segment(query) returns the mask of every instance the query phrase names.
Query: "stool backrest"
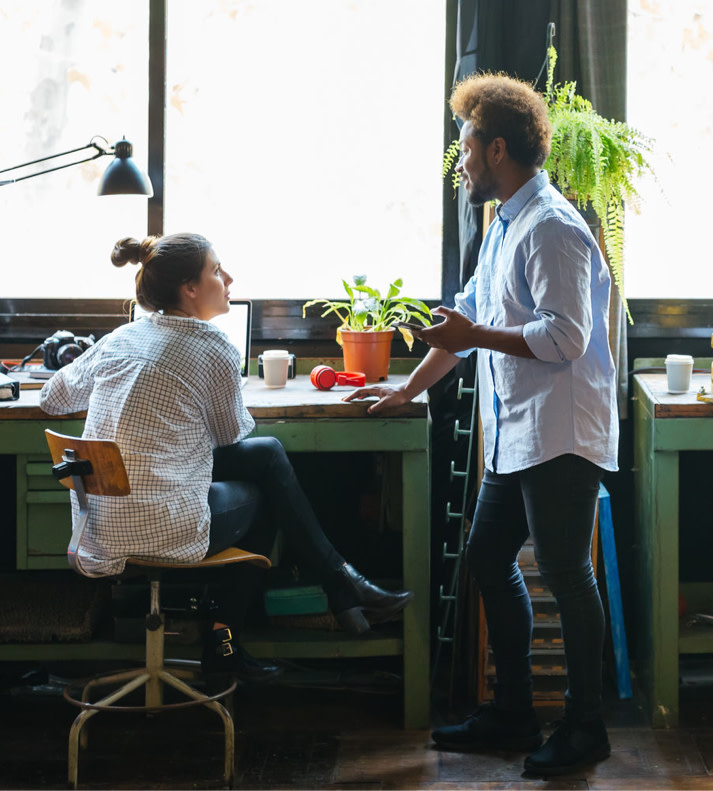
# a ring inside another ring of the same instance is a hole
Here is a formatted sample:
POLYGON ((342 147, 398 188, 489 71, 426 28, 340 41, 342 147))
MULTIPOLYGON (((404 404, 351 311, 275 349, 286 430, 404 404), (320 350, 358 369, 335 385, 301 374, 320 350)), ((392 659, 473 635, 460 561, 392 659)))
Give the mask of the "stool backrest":
MULTIPOLYGON (((114 441, 98 439, 84 439, 57 433, 47 429, 45 433, 52 457, 54 466, 71 460, 67 457, 68 451, 73 451, 75 458, 88 461, 91 465, 92 472, 82 475, 85 492, 89 494, 109 496, 124 496, 130 494, 130 485, 119 446, 114 441)), ((61 483, 68 488, 76 489, 74 477, 61 478, 61 483)))
MULTIPOLYGON (((89 572, 82 567, 79 554, 82 538, 88 521, 89 507, 87 495, 124 496, 130 494, 130 484, 119 446, 114 441, 98 439, 86 439, 60 434, 47 429, 45 433, 53 461, 53 474, 66 487, 76 492, 78 504, 78 514, 72 530, 72 535, 67 552, 69 566, 80 575, 91 577, 105 576, 89 572)), ((271 564, 267 557, 235 547, 230 547, 204 560, 190 564, 152 560, 131 557, 127 561, 134 565, 161 568, 221 566, 244 561, 268 569, 271 564)))
POLYGON ((73 526, 71 539, 67 549, 68 562, 71 568, 81 575, 91 577, 99 576, 84 569, 80 561, 79 550, 84 532, 88 521, 89 509, 87 494, 109 496, 126 496, 131 492, 128 477, 119 446, 113 441, 98 439, 85 439, 59 434, 47 429, 45 434, 53 460, 53 473, 63 485, 76 491, 79 506, 78 517, 73 526))

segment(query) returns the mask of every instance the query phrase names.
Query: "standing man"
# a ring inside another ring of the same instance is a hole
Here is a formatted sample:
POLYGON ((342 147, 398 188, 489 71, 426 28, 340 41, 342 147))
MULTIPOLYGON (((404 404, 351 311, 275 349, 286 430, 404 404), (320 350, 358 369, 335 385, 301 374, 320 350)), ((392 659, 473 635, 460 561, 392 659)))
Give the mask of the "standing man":
POLYGON ((529 84, 501 75, 475 75, 455 86, 450 101, 453 112, 464 122, 460 137, 461 155, 457 168, 473 207, 497 199, 496 216, 483 241, 475 274, 455 300, 455 309, 437 308, 444 321, 417 334, 432 348, 402 387, 362 387, 344 400, 379 397, 369 410, 373 415, 410 400, 440 379, 462 358, 477 349, 479 391, 485 470, 466 551, 468 564, 482 595, 496 672, 494 703, 481 706, 463 723, 433 730, 436 746, 458 750, 490 748, 526 750, 525 770, 545 776, 560 774, 608 757, 610 748, 601 709, 602 665, 605 620, 591 561, 591 545, 599 487, 604 472, 617 470, 618 422, 615 394, 615 371, 608 340, 609 273, 597 243, 580 215, 551 185, 542 166, 550 151, 551 128, 543 98, 529 84), (533 705, 531 661, 532 607, 517 561, 518 551, 531 534, 540 574, 556 598, 560 612, 568 675, 564 720, 544 745, 533 705))

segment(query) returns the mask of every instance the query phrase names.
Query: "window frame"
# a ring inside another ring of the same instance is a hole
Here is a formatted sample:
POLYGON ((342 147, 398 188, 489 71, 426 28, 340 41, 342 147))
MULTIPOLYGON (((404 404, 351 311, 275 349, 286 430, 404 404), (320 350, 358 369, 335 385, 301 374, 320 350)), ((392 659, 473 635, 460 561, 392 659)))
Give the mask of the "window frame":
MULTIPOLYGON (((127 319, 122 299, 18 298, 0 298, 0 353, 4 358, 23 356, 58 329, 68 329, 80 335, 95 332, 99 338, 127 319)), ((148 137, 147 169, 155 192, 147 201, 146 233, 160 235, 164 233, 166 98, 167 55, 166 51, 168 0, 149 0, 148 137)), ((334 339, 336 325, 332 320, 315 317, 302 318, 302 300, 277 300, 262 299, 253 301, 253 336, 255 353, 275 341, 293 344, 315 354, 335 354, 334 339)), ((425 301, 433 308, 445 300, 446 286, 459 273, 457 221, 457 202, 452 199, 452 188, 445 183, 442 196, 443 220, 441 299, 425 301)), ((450 81, 455 61, 455 37, 457 0, 446 0, 446 54, 444 66, 445 96, 450 92, 450 81)), ((449 109, 444 105, 444 149, 451 133, 449 109)), ((407 353, 405 345, 400 349, 400 338, 396 343, 395 354, 407 353)))
MULTIPOLYGON (((0 354, 3 358, 26 353, 57 329, 66 328, 80 334, 94 332, 101 336, 127 319, 120 299, 0 299, 0 354)), ((167 0, 149 0, 149 34, 148 171, 154 187, 154 194, 147 203, 147 230, 149 234, 161 234, 163 230, 165 154, 166 76, 166 38, 167 0)), ((293 345, 300 353, 314 355, 334 355, 334 322, 313 317, 301 319, 301 300, 254 300, 254 353, 276 341, 293 345)), ((709 333, 712 302, 704 300, 657 300, 631 299, 629 303, 636 323, 628 330, 631 337, 702 337, 709 333)), ((441 270, 441 302, 449 304, 461 277, 458 240, 458 207, 449 182, 443 184, 442 203, 443 234, 441 270)), ((456 61, 456 36, 458 0, 446 0, 446 38, 444 72, 444 96, 449 94, 456 61)), ((443 129, 444 151, 452 137, 452 118, 444 102, 443 129)), ((437 300, 427 302, 432 307, 438 304, 437 300)), ((397 346, 396 353, 403 351, 397 346)))

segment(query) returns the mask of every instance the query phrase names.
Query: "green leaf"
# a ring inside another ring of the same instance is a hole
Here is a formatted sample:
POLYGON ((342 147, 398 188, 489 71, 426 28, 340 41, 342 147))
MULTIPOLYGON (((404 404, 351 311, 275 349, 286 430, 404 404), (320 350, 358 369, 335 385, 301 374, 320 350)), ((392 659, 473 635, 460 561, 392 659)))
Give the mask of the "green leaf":
POLYGON ((420 300, 400 297, 400 290, 404 282, 400 277, 391 283, 386 298, 382 299, 380 291, 367 285, 365 276, 354 276, 354 286, 350 285, 346 280, 341 280, 349 298, 348 302, 323 299, 311 300, 303 304, 303 318, 307 308, 316 305, 324 306, 323 317, 334 313, 342 322, 337 332, 337 341, 341 341, 341 329, 349 329, 355 331, 374 331, 391 328, 397 320, 416 320, 425 326, 429 326, 431 313, 425 303, 420 300))

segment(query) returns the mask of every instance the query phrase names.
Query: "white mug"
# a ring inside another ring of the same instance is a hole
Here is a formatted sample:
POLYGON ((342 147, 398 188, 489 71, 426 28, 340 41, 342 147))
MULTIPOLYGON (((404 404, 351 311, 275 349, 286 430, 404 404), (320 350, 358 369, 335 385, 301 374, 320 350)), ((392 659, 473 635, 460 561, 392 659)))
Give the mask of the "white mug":
POLYGON ((263 374, 266 387, 271 388, 281 388, 286 386, 290 359, 290 353, 286 350, 267 350, 262 353, 263 374))
POLYGON ((665 363, 667 375, 668 392, 673 393, 686 393, 690 388, 691 378, 693 366, 693 357, 689 355, 669 354, 666 358, 665 363))

